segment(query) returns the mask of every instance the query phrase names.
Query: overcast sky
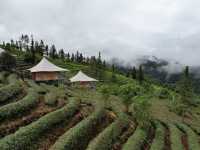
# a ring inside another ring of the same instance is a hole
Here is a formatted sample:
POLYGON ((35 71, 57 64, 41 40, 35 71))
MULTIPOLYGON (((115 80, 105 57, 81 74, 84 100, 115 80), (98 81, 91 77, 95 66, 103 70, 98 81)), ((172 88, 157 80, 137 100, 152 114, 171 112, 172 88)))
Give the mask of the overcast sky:
POLYGON ((17 38, 23 33, 32 34, 37 38, 42 39, 50 44, 54 44, 59 48, 72 51, 80 48, 86 55, 93 55, 100 51, 101 51, 105 57, 118 57, 122 59, 130 60, 139 55, 154 55, 163 58, 175 59, 185 64, 192 65, 200 65, 200 0, 0 0, 0 41, 9 40, 12 38, 17 38))

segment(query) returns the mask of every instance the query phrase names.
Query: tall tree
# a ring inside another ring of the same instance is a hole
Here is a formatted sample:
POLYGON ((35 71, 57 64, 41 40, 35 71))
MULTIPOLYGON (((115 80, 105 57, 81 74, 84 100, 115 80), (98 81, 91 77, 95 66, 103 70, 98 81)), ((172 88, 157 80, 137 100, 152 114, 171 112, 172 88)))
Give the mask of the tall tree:
POLYGON ((140 85, 142 83, 144 79, 144 75, 142 65, 139 66, 139 71, 138 78, 140 85))
POLYGON ((32 60, 32 61, 30 62, 35 63, 36 58, 35 53, 34 40, 32 35, 31 38, 31 48, 30 48, 32 60))
POLYGON ((50 57, 54 59, 57 58, 57 53, 55 45, 52 45, 50 49, 49 56, 50 54, 50 57))
POLYGON ((112 64, 112 72, 111 81, 113 82, 117 81, 116 80, 115 67, 115 66, 116 65, 112 64))
POLYGON ((180 92, 181 97, 181 101, 185 104, 193 104, 193 88, 191 78, 190 80, 189 66, 186 66, 181 79, 178 84, 178 89, 177 87, 179 94, 180 92))
POLYGON ((62 60, 63 59, 65 58, 65 54, 63 49, 62 48, 59 52, 59 56, 62 60))
POLYGON ((136 68, 134 66, 131 71, 131 73, 132 79, 136 79, 137 73, 136 68))

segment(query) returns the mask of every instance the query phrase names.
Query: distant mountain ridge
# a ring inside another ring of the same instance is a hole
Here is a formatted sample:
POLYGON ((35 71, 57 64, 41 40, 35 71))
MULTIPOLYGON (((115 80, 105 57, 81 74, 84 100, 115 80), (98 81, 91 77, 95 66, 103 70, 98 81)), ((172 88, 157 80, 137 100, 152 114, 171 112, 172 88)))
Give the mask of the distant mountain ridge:
MULTIPOLYGON (((155 56, 143 56, 145 57, 138 58, 138 60, 139 64, 143 66, 144 72, 148 75, 162 83, 166 84, 173 85, 179 80, 180 80, 183 70, 185 66, 180 63, 176 61, 171 60, 167 60, 158 58, 155 56)), ((190 66, 191 79, 192 79, 195 91, 199 93, 200 93, 200 66, 190 66)))

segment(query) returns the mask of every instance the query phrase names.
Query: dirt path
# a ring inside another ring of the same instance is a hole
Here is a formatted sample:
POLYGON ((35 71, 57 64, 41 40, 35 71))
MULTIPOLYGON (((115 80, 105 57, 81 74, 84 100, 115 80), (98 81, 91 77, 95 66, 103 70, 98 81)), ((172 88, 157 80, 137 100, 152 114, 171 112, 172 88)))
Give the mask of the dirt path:
POLYGON ((183 145, 184 149, 185 150, 189 150, 189 145, 188 144, 187 135, 185 134, 183 134, 181 138, 181 141, 183 145))
POLYGON ((168 127, 166 125, 165 128, 165 145, 164 150, 171 150, 171 146, 170 137, 170 132, 168 127))

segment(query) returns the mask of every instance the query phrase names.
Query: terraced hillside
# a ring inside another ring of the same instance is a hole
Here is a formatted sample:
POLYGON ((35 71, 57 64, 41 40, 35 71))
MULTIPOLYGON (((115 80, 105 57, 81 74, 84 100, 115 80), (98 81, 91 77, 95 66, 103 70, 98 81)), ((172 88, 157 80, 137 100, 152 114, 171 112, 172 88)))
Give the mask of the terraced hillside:
MULTIPOLYGON (((188 122, 190 121, 182 122, 179 120, 171 121, 171 122, 155 116, 152 120, 149 127, 145 129, 139 125, 133 116, 134 114, 132 110, 127 110, 127 107, 116 97, 110 97, 110 99, 104 100, 100 93, 93 91, 89 91, 86 89, 75 89, 71 87, 56 87, 52 85, 42 84, 37 84, 30 80, 23 81, 14 74, 9 74, 1 71, 0 76, 0 150, 86 150, 200 150, 200 139, 198 131, 188 122)), ((195 115, 199 116, 199 111, 194 109, 195 115)))

